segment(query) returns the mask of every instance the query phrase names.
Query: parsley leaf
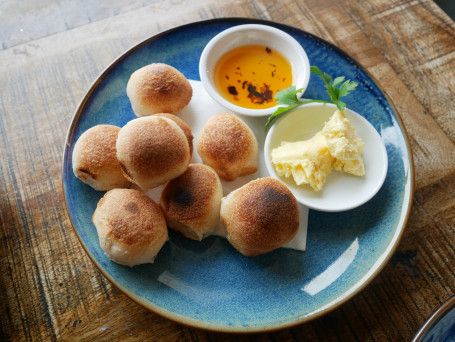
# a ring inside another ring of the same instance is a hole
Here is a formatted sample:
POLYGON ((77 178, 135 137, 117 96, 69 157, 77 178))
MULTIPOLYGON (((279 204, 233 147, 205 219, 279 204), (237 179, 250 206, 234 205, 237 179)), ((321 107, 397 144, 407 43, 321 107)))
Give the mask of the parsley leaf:
POLYGON ((345 81, 345 76, 340 76, 336 78, 332 81, 332 77, 326 73, 321 71, 318 67, 314 66, 309 67, 313 73, 320 76, 324 83, 328 94, 331 99, 332 103, 336 104, 340 111, 344 110, 347 104, 343 102, 339 99, 349 94, 350 92, 355 90, 359 83, 349 80, 345 81), (335 87, 339 85, 339 88, 335 87))
POLYGON ((358 84, 357 82, 352 81, 348 80, 341 85, 339 89, 339 97, 342 97, 348 95, 351 91, 355 90, 358 84))
POLYGON ((332 101, 318 100, 314 100, 300 101, 297 95, 304 88, 298 89, 294 86, 282 90, 276 93, 275 96, 277 104, 282 105, 287 105, 287 107, 279 107, 275 112, 271 114, 265 126, 265 132, 267 132, 272 123, 276 118, 297 107, 304 104, 313 102, 334 103, 341 112, 345 109, 346 105, 340 98, 345 96, 356 89, 359 83, 349 80, 345 81, 345 76, 339 76, 332 80, 332 77, 315 66, 311 66, 310 69, 313 73, 321 77, 324 83, 327 92, 331 100, 332 101))
POLYGON ((302 92, 303 88, 296 90, 296 86, 292 86, 286 89, 283 89, 275 94, 274 98, 276 98, 276 100, 277 104, 288 105, 298 105, 300 102, 298 98, 297 97, 297 93, 302 92))

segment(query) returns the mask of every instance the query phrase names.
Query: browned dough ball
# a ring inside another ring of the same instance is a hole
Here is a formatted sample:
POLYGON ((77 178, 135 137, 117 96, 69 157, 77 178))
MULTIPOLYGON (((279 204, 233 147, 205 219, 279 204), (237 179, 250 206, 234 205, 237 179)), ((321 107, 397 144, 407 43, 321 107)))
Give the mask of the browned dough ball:
POLYGON ((129 187, 131 183, 124 175, 116 156, 116 141, 120 128, 112 125, 97 125, 84 132, 78 139, 75 144, 72 155, 72 165, 73 171, 76 177, 96 190, 104 191, 117 188, 129 187))
POLYGON ((253 180, 222 199, 221 212, 221 219, 226 229, 228 241, 241 253, 247 256, 254 256, 266 253, 281 247, 294 238, 298 231, 300 209, 294 196, 288 188, 279 180, 269 177, 253 180))
POLYGON ((258 143, 254 134, 244 121, 243 121, 234 114, 224 113, 211 117, 202 129, 197 141, 197 150, 204 163, 212 167, 218 174, 222 178, 226 180, 231 181, 238 177, 248 175, 256 172, 258 167, 258 143))
POLYGON ((101 198, 93 215, 92 220, 97 230, 100 245, 108 258, 117 263, 130 266, 154 262, 158 253, 168 238, 168 232, 165 219, 162 210, 153 200, 143 193, 137 190, 131 189, 113 189, 108 192, 101 198))
POLYGON ((167 183, 161 195, 159 203, 165 215, 169 227, 180 232, 187 237, 196 240, 201 240, 212 232, 218 224, 220 219, 220 213, 221 199, 223 195, 222 185, 216 172, 209 166, 202 164, 190 164, 187 170, 180 176, 167 183))
POLYGON ((123 170, 129 179, 140 187, 145 190, 154 188, 168 181, 181 175, 187 168, 191 158, 188 140, 181 128, 174 121, 164 117, 154 116, 149 116, 132 120, 122 127, 119 133, 116 146, 117 152, 117 157, 123 170))
POLYGON ((134 112, 138 117, 151 115, 158 113, 169 113, 173 114, 183 109, 191 100, 193 90, 189 82, 183 74, 172 66, 162 63, 153 63, 137 70, 131 75, 127 85, 127 95, 129 98, 134 112))

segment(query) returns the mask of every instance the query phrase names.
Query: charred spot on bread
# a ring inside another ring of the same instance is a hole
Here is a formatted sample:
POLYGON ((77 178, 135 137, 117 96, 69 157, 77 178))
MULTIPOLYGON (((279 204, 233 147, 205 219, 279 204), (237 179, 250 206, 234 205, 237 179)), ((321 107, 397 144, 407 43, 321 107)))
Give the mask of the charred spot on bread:
POLYGON ((179 206, 183 207, 187 207, 190 206, 193 201, 193 196, 190 190, 183 188, 177 188, 174 193, 175 193, 173 197, 174 199, 174 203, 179 206))
POLYGON ((180 176, 167 183, 161 194, 159 204, 163 210, 167 222, 169 227, 180 232, 185 236, 196 240, 200 240, 213 230, 213 229, 219 221, 219 212, 221 204, 222 190, 221 183, 215 171, 207 165, 199 164, 190 164, 185 172, 180 176))
POLYGON ((133 202, 129 202, 124 206, 125 210, 131 213, 135 214, 139 212, 139 208, 137 204, 133 202))

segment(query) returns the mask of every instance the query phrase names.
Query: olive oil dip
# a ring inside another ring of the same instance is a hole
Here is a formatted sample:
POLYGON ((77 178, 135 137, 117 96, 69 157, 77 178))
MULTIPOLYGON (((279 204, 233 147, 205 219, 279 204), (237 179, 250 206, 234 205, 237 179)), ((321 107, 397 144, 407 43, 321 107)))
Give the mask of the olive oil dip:
POLYGON ((292 71, 291 66, 284 56, 277 51, 266 46, 258 45, 246 45, 232 49, 221 57, 215 65, 214 74, 214 82, 217 89, 225 99, 234 104, 241 107, 253 109, 260 109, 272 107, 276 105, 274 95, 280 90, 288 87, 292 85, 292 71))

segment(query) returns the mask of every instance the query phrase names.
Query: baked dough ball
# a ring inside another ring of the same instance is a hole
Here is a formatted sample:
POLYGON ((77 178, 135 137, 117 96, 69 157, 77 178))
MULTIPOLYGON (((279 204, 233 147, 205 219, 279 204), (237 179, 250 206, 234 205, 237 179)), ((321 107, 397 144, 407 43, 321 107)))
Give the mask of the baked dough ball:
POLYGON ((187 138, 190 149, 190 155, 192 155, 193 151, 193 138, 191 127, 182 119, 173 114, 165 113, 160 113, 158 114, 154 114, 157 116, 164 117, 172 120, 182 129, 184 133, 187 138))
POLYGON ((299 228, 299 206, 293 194, 281 181, 270 177, 257 179, 232 192, 222 200, 221 211, 221 219, 226 228, 227 238, 234 248, 246 256, 254 256, 272 251, 282 246, 294 238, 299 228))
POLYGON ((140 191, 133 189, 114 189, 109 191, 101 198, 93 215, 92 220, 97 230, 100 244, 107 257, 116 263, 131 266, 147 263, 153 263, 158 253, 168 238, 168 232, 165 219, 161 209, 153 200, 140 191))
POLYGON ((112 125, 97 125, 84 132, 77 140, 74 147, 72 157, 72 163, 73 171, 76 177, 96 190, 104 191, 116 188, 130 187, 130 183, 125 177, 116 156, 116 141, 120 128, 112 125))
POLYGON ((173 114, 181 110, 190 102, 192 95, 192 88, 189 82, 181 72, 171 66, 161 63, 153 63, 137 70, 131 75, 127 85, 127 95, 129 98, 134 112, 138 117, 150 115, 158 113, 169 113, 173 114))
POLYGON ((209 166, 202 164, 190 164, 187 170, 180 176, 168 182, 162 192, 159 203, 165 215, 168 227, 178 231, 188 238, 196 240, 201 240, 212 232, 220 221, 220 213, 221 199, 223 195, 222 185, 216 172, 209 166))
POLYGON ((231 181, 238 177, 248 175, 256 172, 258 163, 258 145, 256 137, 249 127, 239 118, 235 114, 223 113, 211 117, 202 129, 197 141, 197 150, 204 163, 214 168, 220 177, 226 180, 231 181))
POLYGON ((187 138, 181 128, 172 120, 163 117, 155 116, 149 116, 132 120, 120 129, 116 145, 117 151, 117 157, 123 170, 129 179, 141 188, 145 190, 154 188, 172 179, 181 175, 187 168, 191 157, 190 150, 187 138))

